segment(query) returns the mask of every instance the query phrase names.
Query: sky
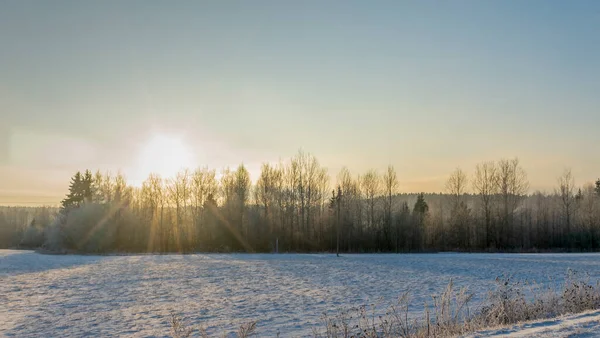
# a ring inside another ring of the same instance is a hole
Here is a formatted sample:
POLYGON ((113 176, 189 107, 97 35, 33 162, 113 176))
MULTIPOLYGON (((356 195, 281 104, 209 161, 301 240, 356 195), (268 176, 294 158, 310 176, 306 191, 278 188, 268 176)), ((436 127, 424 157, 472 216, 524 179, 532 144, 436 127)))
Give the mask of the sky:
POLYGON ((401 191, 443 191, 446 178, 457 166, 471 174, 477 162, 518 157, 529 176, 532 190, 552 191, 558 176, 570 167, 579 185, 600 178, 600 94, 600 1, 340 1, 60 1, 0 1, 0 203, 57 203, 66 191, 70 175, 81 169, 121 171, 132 181, 140 181, 152 166, 181 164, 219 169, 244 163, 255 180, 261 164, 286 159, 302 149, 316 156, 333 178, 344 165, 355 175, 372 168, 381 172, 391 163, 397 170, 401 191))

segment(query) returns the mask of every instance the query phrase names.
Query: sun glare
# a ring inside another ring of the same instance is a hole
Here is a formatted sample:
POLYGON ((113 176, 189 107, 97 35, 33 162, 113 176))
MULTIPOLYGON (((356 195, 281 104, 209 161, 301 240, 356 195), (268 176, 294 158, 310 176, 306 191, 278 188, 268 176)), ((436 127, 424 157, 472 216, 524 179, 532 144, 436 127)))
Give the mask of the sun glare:
POLYGON ((144 145, 139 154, 138 173, 136 180, 140 182, 144 180, 152 173, 160 175, 163 178, 170 178, 175 177, 177 173, 183 169, 192 167, 192 163, 193 155, 190 149, 181 137, 159 134, 154 136, 144 145))

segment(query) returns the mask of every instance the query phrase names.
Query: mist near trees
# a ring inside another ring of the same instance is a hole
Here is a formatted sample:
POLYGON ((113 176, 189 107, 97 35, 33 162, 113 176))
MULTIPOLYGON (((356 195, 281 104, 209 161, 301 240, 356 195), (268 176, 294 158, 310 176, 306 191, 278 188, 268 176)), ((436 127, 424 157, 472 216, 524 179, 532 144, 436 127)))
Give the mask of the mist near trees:
POLYGON ((173 179, 151 174, 140 187, 131 187, 122 175, 87 171, 75 173, 69 185, 69 193, 58 208, 0 208, 0 247, 43 248, 54 251, 99 253, 114 252, 378 252, 468 251, 597 251, 600 247, 600 180, 578 187, 570 170, 566 170, 557 180, 552 193, 530 192, 527 175, 516 158, 478 163, 471 176, 459 168, 450 174, 443 193, 398 194, 400 179, 391 165, 383 172, 371 170, 359 175, 344 167, 333 179, 314 156, 301 151, 287 162, 264 164, 254 185, 245 166, 218 171, 206 168, 180 171, 173 179))

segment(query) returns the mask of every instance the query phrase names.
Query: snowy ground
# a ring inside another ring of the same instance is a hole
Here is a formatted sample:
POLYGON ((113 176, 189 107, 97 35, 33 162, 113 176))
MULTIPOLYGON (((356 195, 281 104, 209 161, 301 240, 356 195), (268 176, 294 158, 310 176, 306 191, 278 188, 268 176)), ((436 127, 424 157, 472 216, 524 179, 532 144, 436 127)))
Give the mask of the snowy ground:
POLYGON ((408 290, 412 293, 416 311, 421 311, 423 302, 430 299, 431 294, 440 292, 452 278, 458 286, 467 285, 482 298, 497 276, 508 273, 517 279, 535 280, 539 283, 562 280, 569 268, 590 273, 593 279, 600 278, 600 254, 440 254, 398 255, 344 255, 338 259, 333 255, 280 254, 184 255, 96 256, 53 256, 24 251, 0 250, 0 337, 103 337, 114 336, 165 337, 169 330, 168 318, 171 311, 180 314, 189 322, 211 326, 214 332, 222 332, 250 320, 257 320, 260 337, 270 337, 280 333, 282 337, 306 336, 325 310, 333 313, 345 308, 365 304, 391 304, 398 295, 408 290))
POLYGON ((507 337, 516 338, 539 337, 556 338, 560 337, 583 338, 600 337, 600 311, 591 311, 589 312, 566 316, 554 319, 545 320, 516 325, 504 328, 486 330, 466 337, 467 338, 493 338, 507 337))

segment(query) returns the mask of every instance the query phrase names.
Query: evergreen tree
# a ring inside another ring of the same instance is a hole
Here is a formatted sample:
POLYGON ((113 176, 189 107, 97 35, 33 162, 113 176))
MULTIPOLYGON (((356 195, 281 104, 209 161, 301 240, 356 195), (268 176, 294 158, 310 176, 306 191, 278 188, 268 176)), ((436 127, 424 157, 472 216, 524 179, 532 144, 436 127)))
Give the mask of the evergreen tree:
POLYGON ((74 207, 80 206, 83 202, 87 201, 88 202, 92 200, 93 194, 93 187, 94 181, 93 176, 90 170, 86 170, 83 175, 79 170, 71 179, 71 182, 69 186, 69 192, 66 197, 61 203, 61 210, 65 212, 74 207))
POLYGON ((341 186, 338 185, 337 190, 337 196, 335 190, 332 191, 332 196, 329 202, 329 208, 332 209, 335 215, 336 233, 336 255, 339 256, 339 248, 340 234, 341 218, 340 211, 342 195, 342 191, 341 186))
POLYGON ((583 194, 581 188, 579 188, 577 194, 575 196, 575 200, 579 202, 579 201, 583 200, 583 194))
POLYGON ((406 201, 402 201, 400 209, 396 218, 396 229, 395 233, 396 241, 396 252, 408 250, 408 239, 410 238, 409 234, 409 230, 411 225, 410 214, 410 209, 408 204, 406 201), (402 239, 403 243, 400 243, 402 239))
POLYGON ((595 183, 595 191, 598 196, 600 196, 600 177, 595 183))
POLYGON ((423 215, 428 212, 429 208, 428 204, 425 202, 423 193, 419 193, 417 197, 417 200, 415 204, 413 209, 413 213, 417 213, 423 215))
POLYGON ((73 207, 78 207, 84 199, 83 189, 83 178, 81 172, 78 171, 72 178, 69 187, 69 192, 66 197, 61 203, 61 212, 67 212, 73 207))
POLYGON ((94 179, 93 178, 92 173, 90 170, 86 170, 83 176, 83 178, 81 184, 81 192, 83 200, 83 201, 90 202, 92 201, 93 193, 93 183, 94 179))
POLYGON ((337 202, 336 195, 336 191, 334 190, 332 190, 332 195, 329 200, 329 206, 330 210, 335 211, 336 209, 336 200, 337 202))
POLYGON ((425 217, 429 210, 429 205, 425 202, 423 193, 421 193, 417 196, 417 200, 413 208, 413 222, 412 237, 411 250, 422 250, 424 242, 424 223, 425 217))

